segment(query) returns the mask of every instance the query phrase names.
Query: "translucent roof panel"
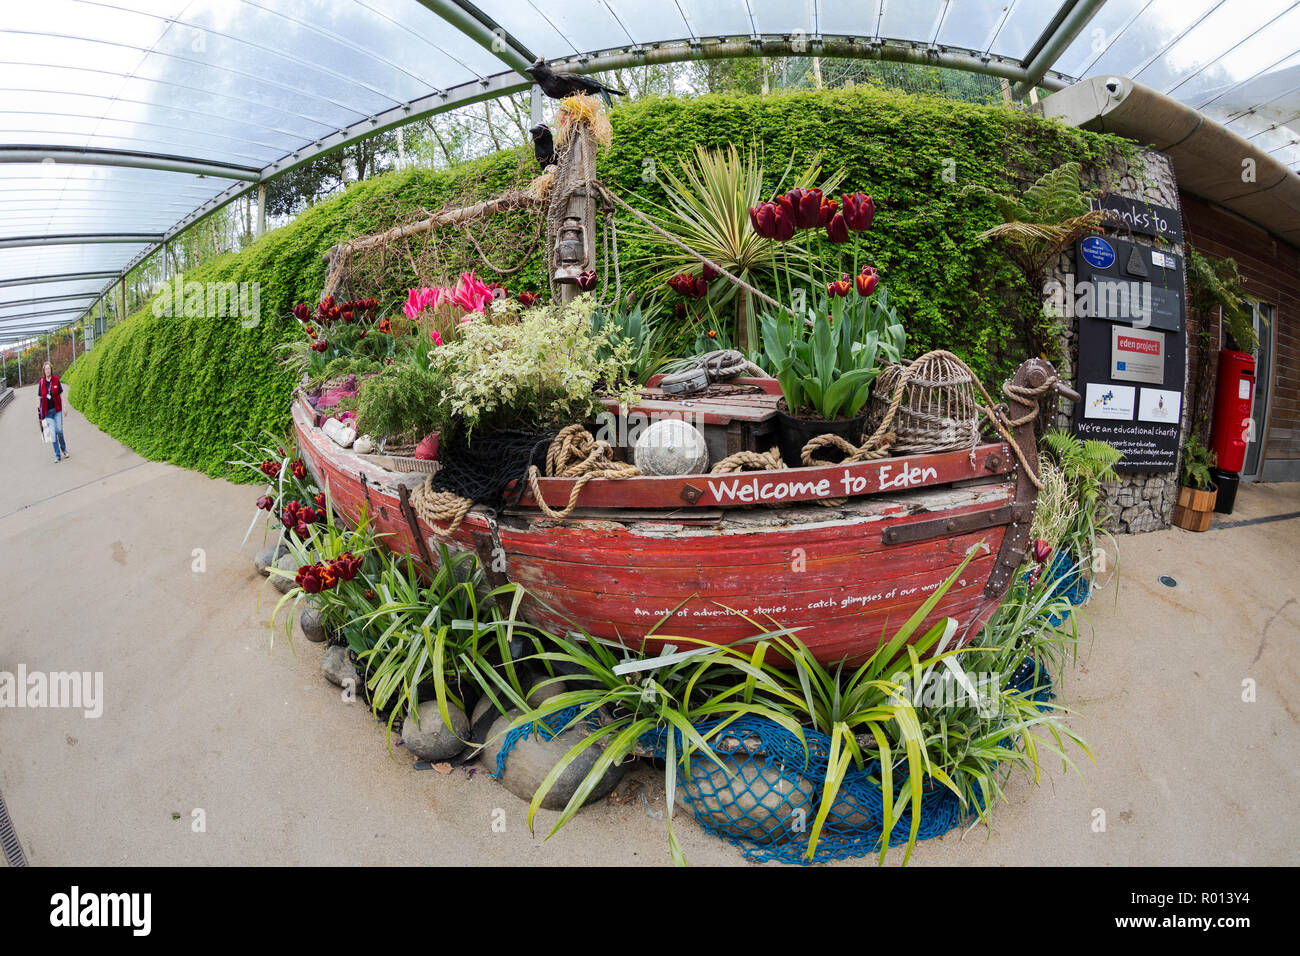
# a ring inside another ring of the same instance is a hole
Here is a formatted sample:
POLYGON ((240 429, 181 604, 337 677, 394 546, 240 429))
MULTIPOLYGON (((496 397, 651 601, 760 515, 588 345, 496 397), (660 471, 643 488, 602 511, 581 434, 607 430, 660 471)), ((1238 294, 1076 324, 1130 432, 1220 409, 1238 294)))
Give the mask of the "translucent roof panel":
POLYGON ((112 278, 9 285, 25 277, 120 271, 155 247, 143 241, 34 246, 32 238, 116 234, 171 237, 185 224, 291 165, 386 126, 523 84, 519 70, 530 55, 569 60, 652 50, 655 46, 752 38, 781 42, 844 36, 945 53, 948 63, 999 72, 1027 89, 1027 69, 1037 50, 1049 51, 1050 85, 1101 74, 1131 77, 1211 116, 1294 169, 1300 165, 1300 0, 1042 0, 330 0, 14 0, 0 4, 0 241, 11 240, 0 256, 0 339, 24 310, 3 303, 103 291, 112 278), (1082 11, 1092 14, 1071 39, 1054 33, 1082 11))

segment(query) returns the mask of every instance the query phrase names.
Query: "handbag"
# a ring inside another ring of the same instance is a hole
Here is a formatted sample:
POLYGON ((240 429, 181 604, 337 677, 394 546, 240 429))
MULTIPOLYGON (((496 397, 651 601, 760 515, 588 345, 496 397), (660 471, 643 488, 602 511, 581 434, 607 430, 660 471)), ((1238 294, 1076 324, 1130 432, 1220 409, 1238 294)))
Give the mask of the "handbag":
POLYGON ((54 439, 54 428, 52 419, 46 417, 42 422, 43 441, 46 443, 52 443, 54 439))

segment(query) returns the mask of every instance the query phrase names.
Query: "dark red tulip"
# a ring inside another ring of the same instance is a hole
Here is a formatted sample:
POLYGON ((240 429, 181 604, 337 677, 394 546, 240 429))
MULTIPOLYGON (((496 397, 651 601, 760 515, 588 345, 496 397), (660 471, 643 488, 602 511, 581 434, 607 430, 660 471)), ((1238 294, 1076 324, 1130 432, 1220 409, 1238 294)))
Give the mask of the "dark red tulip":
POLYGON ((879 282, 879 277, 874 267, 866 266, 855 279, 856 288, 859 295, 864 297, 869 296, 874 292, 879 282))
POLYGON ((768 239, 775 239, 777 231, 776 224, 776 207, 774 203, 761 203, 756 207, 749 207, 749 213, 752 227, 760 237, 768 239))
POLYGON ((314 351, 322 353, 328 349, 328 341, 322 339, 312 344, 311 349, 314 351))
POLYGON ((271 511, 274 507, 274 501, 269 495, 263 495, 257 500, 256 507, 261 510, 271 511))
POLYGON ((310 507, 305 507, 299 513, 299 522, 309 525, 313 524, 318 520, 318 515, 314 508, 310 507))
POLYGON ((1052 548, 1046 540, 1040 538, 1034 541, 1032 547, 1033 558, 1040 564, 1046 561, 1052 552, 1052 548))
POLYGON ((674 304, 673 309, 674 317, 678 319, 685 319, 688 314, 687 306, 682 302, 678 302, 674 304))
POLYGON ((295 579, 298 586, 305 592, 309 594, 319 593, 322 589, 322 584, 315 565, 304 565, 298 569, 295 579))
POLYGON ((300 520, 295 529, 299 538, 305 539, 310 536, 311 531, 310 526, 300 520))
POLYGON ((823 200, 820 207, 817 225, 822 228, 827 225, 838 210, 838 202, 833 200, 823 200))
POLYGON ((712 340, 716 340, 717 336, 717 331, 711 329, 706 332, 707 337, 712 340))
POLYGON ((688 273, 681 273, 674 276, 668 281, 668 285, 679 295, 686 298, 702 299, 707 295, 708 289, 707 282, 701 277, 692 275, 688 273))
POLYGON ((380 320, 377 326, 377 330, 381 333, 387 334, 391 334, 391 322, 389 318, 385 317, 380 320))
POLYGON ((322 563, 315 566, 317 575, 320 579, 323 589, 332 589, 338 582, 338 576, 335 570, 331 564, 322 563))
POLYGON ((835 281, 827 284, 827 288, 828 294, 832 297, 845 297, 849 295, 853 287, 847 275, 844 275, 841 280, 835 281))
POLYGON ((709 264, 705 263, 702 267, 701 277, 705 283, 709 283, 718 277, 720 273, 716 269, 712 268, 709 264))
POLYGON ((307 470, 304 462, 300 458, 294 460, 291 466, 292 475, 301 481, 307 477, 307 470))
POLYGON ((538 295, 531 291, 522 291, 519 295, 519 302, 525 307, 532 307, 538 300, 538 295))
POLYGON ((298 304, 292 307, 292 313, 298 321, 305 323, 310 318, 311 310, 306 304, 298 304))
POLYGON ((810 189, 806 190, 792 189, 787 195, 791 197, 796 217, 796 225, 800 228, 814 228, 824 224, 820 220, 820 214, 823 201, 823 196, 820 189, 810 189))
POLYGON ((375 596, 375 592, 371 589, 365 589, 364 595, 367 600, 372 600, 375 596))
POLYGON ((842 243, 848 241, 848 229, 844 214, 841 212, 836 212, 827 224, 826 229, 827 236, 830 242, 835 243, 842 243))
POLYGON ((281 471, 281 462, 271 460, 267 460, 260 463, 259 470, 270 479, 277 479, 281 471))
POLYGON ((777 197, 775 214, 776 220, 776 229, 775 240, 780 241, 787 241, 792 238, 798 226, 797 217, 793 204, 788 195, 777 197))
POLYGON ((345 581, 352 581, 362 566, 362 559, 355 556, 350 552, 345 552, 331 563, 332 567, 339 579, 345 581))
POLYGON ((326 508, 326 500, 324 492, 320 492, 313 497, 318 510, 324 512, 326 508))
POLYGON ((848 228, 857 231, 863 231, 870 228, 874 217, 875 205, 871 197, 863 193, 842 194, 843 205, 842 209, 848 228))
POLYGON ((589 270, 581 273, 577 276, 575 281, 579 289, 583 291, 589 291, 595 288, 597 281, 597 275, 595 271, 589 270))

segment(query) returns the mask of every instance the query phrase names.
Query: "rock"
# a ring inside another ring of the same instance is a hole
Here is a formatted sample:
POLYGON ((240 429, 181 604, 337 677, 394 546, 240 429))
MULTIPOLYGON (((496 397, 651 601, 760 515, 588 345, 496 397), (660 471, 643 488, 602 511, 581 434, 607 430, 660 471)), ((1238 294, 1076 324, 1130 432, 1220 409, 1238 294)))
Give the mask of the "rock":
POLYGON ((360 680, 356 670, 349 658, 347 645, 330 645, 326 650, 323 656, 321 665, 324 676, 333 683, 339 686, 350 686, 359 694, 360 680), (345 683, 350 680, 350 685, 345 683))
POLYGON ((307 640, 316 643, 324 642, 327 637, 326 629, 323 622, 321 609, 313 607, 306 607, 300 615, 300 626, 307 640))
POLYGON ((569 689, 563 681, 555 681, 552 677, 541 677, 528 693, 525 699, 532 708, 538 708, 547 700, 560 694, 566 693, 569 689))
POLYGON ((259 550, 254 557, 254 565, 258 573, 264 576, 269 576, 269 568, 281 556, 287 553, 287 546, 281 543, 278 548, 274 545, 259 550))
POLYGON ((336 443, 342 447, 346 448, 352 445, 356 438, 356 430, 350 427, 344 426, 333 436, 336 443))
POLYGON ((844 827, 858 828, 866 826, 877 816, 851 792, 841 789, 836 796, 836 801, 832 806, 828 816, 826 826, 829 831, 844 827))
POLYGON ((765 757, 748 758, 722 757, 720 765, 701 754, 692 758, 689 778, 679 783, 700 821, 723 832, 761 842, 769 842, 786 836, 794 830, 797 821, 806 830, 816 815, 816 787, 811 781, 788 770, 782 771, 767 765, 765 757))
POLYGON ((353 442, 353 451, 359 454, 369 454, 373 453, 375 446, 373 438, 368 435, 362 435, 353 442))
MULTIPOLYGON (((520 739, 509 753, 501 780, 505 788, 525 802, 531 802, 537 789, 561 758, 581 740, 583 731, 571 729, 547 741, 535 734, 520 739)), ((562 810, 601 755, 602 749, 598 744, 585 750, 567 766, 540 804, 545 809, 562 810)), ((498 756, 504 741, 504 732, 516 715, 499 717, 488 731, 488 742, 480 758, 483 767, 491 773, 496 773, 498 756)), ((589 804, 602 799, 622 778, 626 767, 618 765, 608 769, 585 802, 589 804)))
POLYGON ((450 729, 443 721, 436 701, 430 700, 417 705, 415 716, 408 715, 402 723, 402 739, 409 752, 422 759, 433 761, 450 759, 460 753, 466 747, 470 732, 470 722, 462 710, 448 702, 448 713, 451 720, 450 729))
POLYGON ((279 575, 271 575, 271 583, 282 593, 287 593, 296 586, 295 576, 299 568, 298 560, 292 553, 286 553, 277 560, 275 567, 279 570, 287 572, 289 576, 279 575))

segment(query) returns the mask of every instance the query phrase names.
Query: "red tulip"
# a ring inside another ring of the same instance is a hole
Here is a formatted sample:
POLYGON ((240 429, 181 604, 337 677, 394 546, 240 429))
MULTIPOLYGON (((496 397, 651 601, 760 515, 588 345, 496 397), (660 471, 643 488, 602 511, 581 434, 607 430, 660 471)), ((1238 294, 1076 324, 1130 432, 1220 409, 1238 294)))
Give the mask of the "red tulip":
POLYGON ((322 590, 322 584, 315 565, 306 565, 299 568, 295 577, 295 581, 302 590, 309 594, 316 594, 322 590))
POLYGON ((294 460, 291 466, 292 475, 301 481, 307 477, 307 470, 304 462, 300 458, 294 460))
POLYGON ((595 288, 597 281, 597 275, 595 271, 589 270, 581 273, 577 276, 575 281, 579 289, 583 291, 589 291, 595 288))
POLYGON ((1052 552, 1052 548, 1046 540, 1040 538, 1035 540, 1032 545, 1032 551, 1034 559, 1040 564, 1046 561, 1052 552))
POLYGON ((309 525, 313 524, 318 520, 318 515, 314 508, 310 507, 305 507, 299 513, 299 522, 309 525))
POLYGON ((380 320, 377 326, 377 330, 382 333, 387 334, 391 334, 391 320, 386 317, 380 320))
POLYGON ((259 467, 260 471, 269 478, 276 479, 279 477, 281 470, 281 464, 277 461, 268 460, 262 462, 259 467))
POLYGON ((792 189, 786 194, 791 198, 796 220, 796 225, 800 228, 814 228, 824 224, 820 220, 821 207, 823 202, 823 196, 820 189, 810 189, 806 190, 792 189))
POLYGON ((311 534, 310 526, 304 522, 299 521, 295 529, 299 538, 306 539, 311 534))
POLYGON ((322 353, 327 350, 328 346, 327 340, 320 340, 312 344, 311 349, 318 352, 322 353))
POLYGON ((863 193, 842 194, 843 212, 848 228, 857 231, 863 231, 870 228, 874 217, 875 205, 871 197, 863 193))
POLYGON ((274 506, 274 501, 270 496, 264 495, 257 500, 256 507, 261 510, 271 511, 274 506))
POLYGON ((717 338, 717 334, 716 330, 708 330, 706 334, 709 339, 714 340, 717 338))
POLYGON ((304 304, 298 304, 292 307, 292 313, 299 322, 307 322, 311 314, 310 308, 304 304))
POLYGON ((719 272, 708 264, 706 262, 702 267, 701 277, 705 283, 710 283, 719 276, 719 272))
POLYGON ((316 566, 316 572, 321 582, 322 588, 327 590, 333 588, 338 582, 338 575, 331 565, 322 563, 316 566))
POLYGON ((848 229, 844 214, 841 212, 836 212, 826 226, 827 237, 831 243, 842 243, 848 241, 848 229))
POLYGON ((531 291, 522 291, 519 295, 519 301, 525 308, 534 306, 538 300, 538 295, 531 291))
POLYGON ((354 556, 350 551, 344 553, 337 559, 330 564, 341 581, 352 581, 359 571, 363 563, 361 558, 354 556))
POLYGON ((870 296, 875 290, 879 282, 879 275, 873 267, 866 266, 856 278, 855 281, 858 294, 863 297, 870 296))
POLYGON ((707 282, 701 277, 692 275, 688 273, 681 273, 674 276, 668 281, 668 285, 679 295, 688 298, 702 299, 707 295, 708 289, 707 282))
POLYGON ((320 492, 315 495, 314 498, 315 503, 319 511, 324 512, 326 508, 326 500, 324 492, 320 492))
POLYGON ((793 203, 788 196, 777 197, 775 211, 776 229, 775 240, 780 241, 787 241, 792 238, 798 226, 793 203))
POLYGON ((828 294, 832 297, 845 297, 849 295, 852 290, 852 285, 849 280, 847 275, 844 275, 841 280, 835 281, 827 284, 827 288, 828 294))
POLYGON ((827 225, 838 210, 838 202, 831 200, 823 200, 819 210, 818 226, 823 227, 827 225))
POLYGON ((761 203, 756 207, 749 207, 749 213, 752 227, 761 238, 776 239, 776 206, 772 203, 761 203))

